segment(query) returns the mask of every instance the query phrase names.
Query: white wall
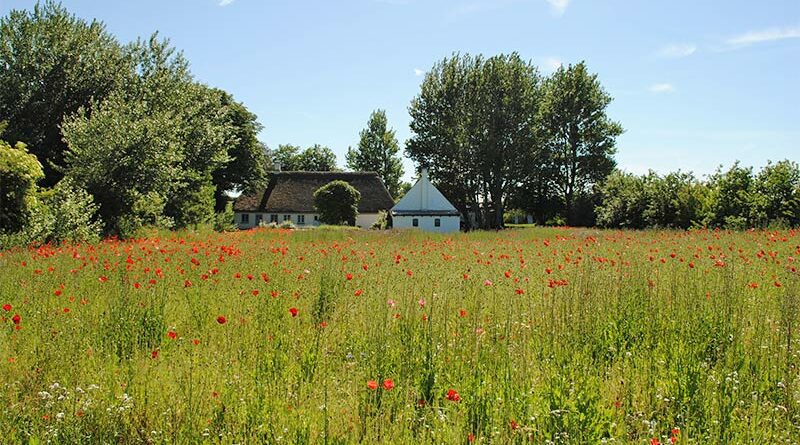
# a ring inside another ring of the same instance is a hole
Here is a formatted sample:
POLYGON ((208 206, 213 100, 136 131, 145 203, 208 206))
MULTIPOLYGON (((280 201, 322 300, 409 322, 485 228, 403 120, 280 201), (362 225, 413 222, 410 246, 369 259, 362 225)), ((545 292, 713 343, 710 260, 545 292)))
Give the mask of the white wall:
POLYGON ((460 230, 460 216, 393 216, 393 227, 401 229, 411 228, 434 232, 440 232, 444 233, 449 232, 455 232, 460 230), (419 224, 418 227, 413 227, 413 219, 418 219, 419 224), (435 219, 440 219, 441 227, 435 227, 435 219))
MULTIPOLYGON (((247 229, 257 227, 256 221, 257 215, 261 215, 264 224, 269 224, 271 213, 251 212, 235 212, 235 217, 234 221, 236 226, 240 229, 247 229), (249 221, 246 223, 242 223, 241 214, 249 214, 249 221)), ((298 227, 312 227, 320 225, 319 221, 314 219, 318 214, 310 214, 306 213, 302 214, 293 213, 289 214, 291 218, 291 222, 298 227), (298 223, 298 215, 305 215, 305 224, 298 223)), ((378 217, 378 213, 372 213, 368 214, 359 214, 356 221, 356 225, 365 229, 369 229, 378 217)), ((278 214, 278 225, 284 221, 285 213, 278 214)))

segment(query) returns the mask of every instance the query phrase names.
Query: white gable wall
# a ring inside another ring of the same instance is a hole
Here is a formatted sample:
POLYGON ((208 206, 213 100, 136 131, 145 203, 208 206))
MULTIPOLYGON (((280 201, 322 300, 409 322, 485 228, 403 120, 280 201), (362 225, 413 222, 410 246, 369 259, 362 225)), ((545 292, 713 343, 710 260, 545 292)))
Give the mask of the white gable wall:
POLYGON ((444 233, 460 231, 460 217, 447 215, 437 216, 423 215, 425 216, 394 216, 392 221, 393 223, 393 228, 402 229, 419 229, 427 231, 444 233), (440 226, 436 228, 435 221, 438 218, 440 222, 440 226), (414 218, 418 221, 418 226, 414 227, 413 223, 414 218))
POLYGON ((444 196, 443 194, 430 183, 426 169, 422 169, 420 178, 406 194, 392 209, 393 211, 434 210, 457 212, 457 210, 444 196))

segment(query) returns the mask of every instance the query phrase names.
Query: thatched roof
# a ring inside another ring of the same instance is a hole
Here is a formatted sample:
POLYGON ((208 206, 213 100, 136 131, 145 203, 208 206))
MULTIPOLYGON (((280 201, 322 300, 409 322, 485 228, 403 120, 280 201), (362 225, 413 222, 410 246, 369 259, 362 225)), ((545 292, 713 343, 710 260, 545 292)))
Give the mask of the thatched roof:
POLYGON ((270 174, 269 184, 266 189, 253 194, 240 196, 234 203, 234 211, 241 212, 288 213, 315 213, 313 194, 316 190, 334 180, 342 180, 347 182, 361 193, 361 199, 358 206, 359 213, 376 213, 381 210, 388 211, 395 203, 377 173, 373 172, 322 172, 288 171, 286 172, 274 172, 270 174))

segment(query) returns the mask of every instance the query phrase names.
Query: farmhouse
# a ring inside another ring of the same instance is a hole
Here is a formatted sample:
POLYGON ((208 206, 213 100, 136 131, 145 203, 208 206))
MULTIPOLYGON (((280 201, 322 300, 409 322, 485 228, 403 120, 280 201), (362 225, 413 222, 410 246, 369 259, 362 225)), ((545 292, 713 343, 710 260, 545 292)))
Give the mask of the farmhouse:
POLYGON ((423 168, 419 179, 400 201, 392 208, 391 213, 394 228, 418 228, 429 231, 446 232, 458 231, 460 227, 460 213, 429 181, 427 169, 423 168))
POLYGON ((347 182, 361 193, 361 199, 358 206, 358 216, 355 224, 360 227, 369 228, 376 220, 380 211, 389 211, 394 202, 378 174, 374 172, 337 172, 280 171, 271 173, 266 189, 253 194, 240 196, 234 203, 235 223, 241 229, 256 227, 261 223, 278 223, 289 221, 300 227, 307 226, 315 226, 320 224, 319 218, 314 206, 313 194, 316 190, 334 180, 341 180, 347 182))

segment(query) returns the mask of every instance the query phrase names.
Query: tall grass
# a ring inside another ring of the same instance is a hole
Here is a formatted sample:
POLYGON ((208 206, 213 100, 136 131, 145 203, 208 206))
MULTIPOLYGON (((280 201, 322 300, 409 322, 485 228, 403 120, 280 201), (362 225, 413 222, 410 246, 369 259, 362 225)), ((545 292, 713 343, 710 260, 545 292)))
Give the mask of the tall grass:
POLYGON ((3 443, 499 443, 798 443, 798 281, 794 257, 800 256, 800 239, 795 232, 624 232, 535 228, 447 236, 408 232, 258 230, 238 233, 159 233, 131 242, 106 241, 95 245, 59 246, 0 253, 0 305, 10 304, 10 310, 0 309, 0 433, 3 443))

